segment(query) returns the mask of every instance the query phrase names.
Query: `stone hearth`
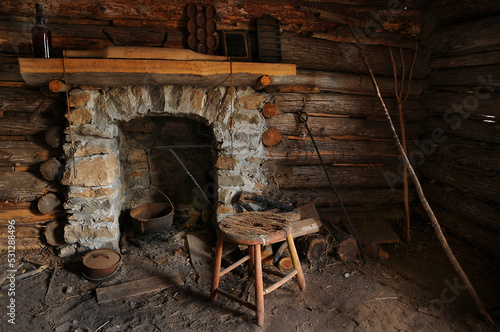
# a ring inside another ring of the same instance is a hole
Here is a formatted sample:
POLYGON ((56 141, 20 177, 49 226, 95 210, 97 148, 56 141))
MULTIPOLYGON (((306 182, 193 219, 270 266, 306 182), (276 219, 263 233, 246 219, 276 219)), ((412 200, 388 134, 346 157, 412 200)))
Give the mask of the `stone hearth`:
POLYGON ((219 220, 237 211, 232 203, 239 192, 261 192, 267 184, 260 167, 265 157, 261 136, 267 127, 260 110, 264 103, 270 99, 270 95, 256 92, 250 88, 235 89, 233 113, 231 117, 231 100, 228 87, 198 88, 183 86, 146 85, 140 86, 118 87, 99 89, 90 87, 72 89, 69 94, 70 116, 75 147, 74 158, 71 153, 71 139, 68 127, 64 148, 67 160, 62 183, 68 187, 68 196, 64 206, 68 213, 68 222, 64 231, 66 241, 79 252, 106 247, 118 249, 120 232, 119 219, 129 203, 123 198, 128 186, 123 182, 120 148, 124 140, 118 124, 148 116, 184 117, 201 122, 213 131, 215 155, 215 219, 219 220))

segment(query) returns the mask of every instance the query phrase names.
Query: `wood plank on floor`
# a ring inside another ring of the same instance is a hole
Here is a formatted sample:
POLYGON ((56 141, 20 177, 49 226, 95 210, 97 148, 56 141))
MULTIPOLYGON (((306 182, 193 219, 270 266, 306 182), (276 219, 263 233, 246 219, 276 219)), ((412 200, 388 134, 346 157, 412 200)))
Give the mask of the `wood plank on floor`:
POLYGON ((96 291, 97 299, 98 303, 102 303, 122 299, 127 297, 140 295, 165 289, 170 287, 183 285, 183 281, 178 273, 165 274, 165 275, 136 280, 120 284, 107 287, 97 288, 96 291))
POLYGON ((353 225, 361 244, 367 244, 372 242, 372 241, 380 244, 383 243, 398 243, 400 240, 397 234, 393 230, 387 222, 382 218, 375 218, 366 220, 354 219, 352 221, 353 225))

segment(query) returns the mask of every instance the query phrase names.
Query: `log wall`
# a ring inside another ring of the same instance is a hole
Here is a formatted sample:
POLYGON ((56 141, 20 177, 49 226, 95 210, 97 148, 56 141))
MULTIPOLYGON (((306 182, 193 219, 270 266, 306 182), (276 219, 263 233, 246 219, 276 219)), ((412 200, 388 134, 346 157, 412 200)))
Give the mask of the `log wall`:
POLYGON ((433 141, 435 145, 428 152, 420 173, 426 181, 424 189, 439 221, 446 230, 500 257, 500 249, 498 245, 500 238, 500 159, 500 114, 498 104, 500 96, 500 58, 498 54, 500 43, 498 32, 500 7, 497 1, 469 1, 465 3, 436 0, 429 4, 428 19, 436 29, 425 37, 424 46, 431 56, 432 74, 427 78, 428 87, 422 97, 422 102, 430 110, 431 116, 425 123, 428 135, 426 139, 433 141))
MULTIPOLYGON (((64 99, 59 96, 48 96, 42 93, 39 88, 24 87, 0 87, 1 105, 0 122, 0 233, 7 234, 1 230, 6 229, 9 220, 16 220, 16 244, 18 249, 38 249, 45 244, 40 235, 44 230, 38 226, 64 215, 52 214, 44 215, 38 211, 37 202, 40 197, 50 192, 58 192, 63 198, 63 189, 57 181, 46 181, 40 172, 40 165, 49 159, 58 157, 63 153, 60 149, 49 146, 45 141, 45 131, 51 127, 64 125, 64 99)), ((6 242, 1 241, 0 250, 6 249, 6 242)))
MULTIPOLYGON (((403 217, 403 198, 400 184, 392 191, 384 174, 388 172, 397 173, 400 165, 390 131, 369 78, 356 50, 347 23, 353 23, 363 43, 363 48, 376 76, 393 116, 397 119, 392 66, 388 46, 393 47, 398 73, 402 72, 401 53, 405 61, 407 74, 416 47, 422 21, 422 1, 412 1, 407 9, 388 7, 388 1, 337 1, 319 2, 291 1, 243 1, 236 6, 232 1, 220 1, 216 3, 218 29, 231 30, 242 29, 248 31, 252 45, 256 45, 255 18, 267 13, 272 14, 281 21, 283 62, 298 64, 298 76, 293 80, 294 88, 281 87, 267 92, 273 94, 279 110, 278 117, 268 119, 268 125, 281 131, 283 141, 267 150, 268 157, 278 165, 278 173, 270 182, 278 185, 281 199, 293 202, 315 201, 323 217, 338 221, 338 204, 329 187, 304 127, 297 120, 297 112, 303 109, 310 114, 309 124, 345 205, 356 217, 361 219, 383 217, 393 220, 403 217), (380 29, 369 35, 367 29, 377 16, 380 29)), ((49 126, 64 123, 64 96, 48 97, 38 90, 23 84, 16 61, 18 56, 31 56, 31 30, 35 0, 10 1, 6 0, 0 15, 0 71, 0 91, 1 101, 0 142, 2 146, 0 182, 0 198, 10 203, 8 207, 14 217, 27 208, 33 214, 22 218, 23 222, 40 222, 40 217, 32 210, 36 200, 46 192, 59 190, 56 184, 42 180, 38 171, 39 164, 51 157, 58 157, 60 152, 47 146, 43 139, 43 133, 49 126)), ((72 4, 63 0, 57 0, 43 6, 48 26, 52 31, 54 54, 61 57, 63 49, 93 49, 112 45, 102 32, 105 28, 118 42, 134 46, 158 46, 168 31, 167 47, 177 48, 186 47, 186 16, 183 11, 188 1, 177 0, 156 5, 150 1, 116 0, 102 4, 87 0, 72 4)), ((405 105, 408 143, 410 147, 425 130, 421 120, 428 112, 417 97, 426 89, 424 79, 431 71, 427 55, 418 52, 409 98, 405 105)))

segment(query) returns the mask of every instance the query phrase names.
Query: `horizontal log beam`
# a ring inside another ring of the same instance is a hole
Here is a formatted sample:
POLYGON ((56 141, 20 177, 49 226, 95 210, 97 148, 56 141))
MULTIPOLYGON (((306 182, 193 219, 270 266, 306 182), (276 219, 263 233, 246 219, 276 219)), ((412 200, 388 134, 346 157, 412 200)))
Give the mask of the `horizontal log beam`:
POLYGON ((429 202, 434 206, 438 205, 450 211, 452 211, 463 218, 472 220, 476 223, 487 229, 491 229, 495 232, 500 232, 500 210, 491 203, 487 203, 461 193, 460 190, 450 186, 441 185, 437 182, 432 183, 427 183, 423 185, 423 189, 429 202))
MULTIPOLYGON (((344 205, 378 205, 403 204, 404 193, 402 189, 391 190, 389 187, 371 188, 351 188, 339 190, 339 196, 344 205)), ((313 201, 316 206, 321 206, 325 207, 337 205, 338 201, 335 195, 330 188, 319 188, 315 189, 282 189, 280 193, 279 201, 289 202, 293 203, 298 201, 298 205, 303 205, 309 202, 313 201)), ((410 201, 414 201, 417 197, 414 190, 410 190, 410 201)))
MULTIPOLYGON (((416 49, 417 41, 411 39, 399 38, 395 38, 394 34, 390 32, 382 32, 374 35, 363 37, 365 36, 358 36, 361 45, 378 45, 396 47, 398 48, 401 47, 409 49, 416 49)), ((335 31, 323 32, 313 32, 311 36, 313 38, 322 39, 336 42, 347 43, 356 43, 351 31, 348 27, 343 28, 339 26, 335 31)))
POLYGON ((9 117, 12 113, 12 116, 19 116, 19 113, 36 113, 41 114, 50 112, 51 114, 58 113, 62 113, 65 107, 65 97, 61 95, 52 97, 47 96, 42 93, 39 88, 28 86, 22 87, 0 87, 0 94, 2 98, 0 102, 1 108, 4 112, 4 116, 9 117))
MULTIPOLYGON (((387 164, 397 164, 399 155, 395 143, 391 141, 359 141, 323 139, 315 141, 321 154, 323 161, 328 164, 343 164, 348 163, 355 164, 359 163, 370 164, 382 163, 387 164)), ((319 158, 315 150, 311 140, 305 140, 284 138, 280 144, 266 148, 266 156, 271 160, 277 163, 285 165, 320 165, 319 158)), ((408 149, 411 150, 418 148, 408 141, 408 149)))
MULTIPOLYGON (((363 119, 347 118, 330 118, 311 116, 308 121, 308 125, 314 137, 337 136, 349 136, 367 139, 382 139, 393 138, 389 128, 389 124, 381 121, 372 121, 363 119)), ((290 113, 280 114, 273 118, 267 120, 268 125, 281 131, 282 134, 294 135, 299 136, 306 131, 304 125, 298 121, 297 115, 290 113)), ((406 135, 407 139, 415 138, 426 131, 421 124, 414 123, 406 123, 406 135)))
MULTIPOLYGON (((6 82, 3 84, 7 84, 7 82, 11 82, 15 83, 18 82, 22 82, 23 80, 19 72, 19 67, 17 57, 9 56, 0 56, 0 71, 3 75, 0 77, 1 81, 6 82)), ((3 52, 3 46, 1 41, 0 46, 3 52)), ((0 31, 0 40, 2 39, 0 31)))
MULTIPOLYGON (((385 170, 383 167, 359 166, 326 166, 332 180, 336 187, 340 188, 359 187, 382 187, 388 185, 386 180, 383 174, 385 170)), ((326 188, 330 186, 326 178, 326 176, 321 166, 279 166, 275 179, 280 188, 326 188)))
MULTIPOLYGON (((364 117, 375 120, 387 121, 382 107, 378 98, 373 96, 332 93, 311 94, 291 93, 278 93, 274 95, 276 104, 281 112, 287 113, 301 111, 303 106, 303 100, 305 100, 305 112, 317 112, 358 117, 364 117)), ((408 99, 403 105, 403 112, 405 120, 412 119, 421 120, 428 114, 423 104, 415 99, 408 99)), ((384 101, 391 115, 396 120, 399 115, 396 98, 385 98, 384 101)))
POLYGON ((447 112, 451 112, 459 110, 475 115, 488 115, 500 118, 500 110, 498 106, 500 103, 500 93, 493 93, 486 95, 487 90, 483 89, 480 93, 485 94, 485 98, 478 99, 473 90, 469 93, 463 93, 444 91, 429 91, 423 94, 421 100, 424 105, 434 112, 438 112, 442 113, 447 112), (469 104, 472 100, 473 104, 469 104))
POLYGON ((41 176, 31 172, 0 171, 0 200, 4 201, 27 202, 35 200, 47 193, 61 191, 62 186, 56 183, 45 181, 41 176))
MULTIPOLYGON (((39 238, 40 236, 40 229, 35 226, 28 225, 26 226, 17 226, 15 229, 16 241, 16 243, 18 238, 39 238)), ((4 240, 7 239, 10 235, 8 231, 6 226, 2 226, 1 228, 0 226, 0 241, 3 243, 7 242, 4 240)))
POLYGON ((455 68, 458 67, 468 67, 485 65, 498 64, 500 63, 500 51, 492 51, 488 52, 480 52, 462 55, 457 55, 445 57, 439 57, 431 59, 431 67, 434 69, 455 68))
POLYGON ((9 220, 15 220, 16 224, 27 224, 42 223, 58 218, 62 217, 66 214, 62 213, 52 214, 47 215, 43 215, 37 210, 36 204, 27 202, 21 203, 16 203, 11 202, 7 203, 0 203, 0 226, 7 225, 9 220))
MULTIPOLYGON (((163 82, 166 76, 170 79, 169 84, 187 85, 186 75, 179 69, 175 74, 167 74, 174 71, 174 68, 159 68, 152 67, 152 62, 145 60, 128 60, 127 64, 134 64, 146 66, 141 68, 127 67, 117 74, 115 68, 114 79, 109 76, 108 68, 103 68, 106 64, 105 60, 73 59, 67 59, 66 65, 75 60, 79 65, 77 73, 67 75, 70 83, 78 81, 82 84, 97 86, 101 85, 114 84, 118 81, 122 84, 158 84, 163 82), (91 80, 84 71, 88 69, 89 63, 78 62, 83 60, 90 61, 100 68, 100 72, 94 74, 91 80), (127 82, 126 77, 134 79, 127 82)), ((273 74, 284 74, 288 76, 271 76, 271 83, 277 85, 310 85, 317 86, 322 90, 355 94, 376 95, 371 81, 368 76, 363 75, 305 70, 297 70, 295 75, 289 72, 277 72, 273 74)), ((36 66, 34 59, 20 59, 29 66, 23 71, 29 70, 33 72, 33 80, 27 80, 34 84, 47 84, 52 79, 61 79, 62 74, 62 59, 42 59, 47 65, 41 68, 36 66), (37 71, 41 72, 38 77, 37 71)), ((188 76, 190 84, 214 86, 218 85, 227 86, 231 84, 227 74, 230 70, 225 63, 222 67, 226 74, 215 75, 214 70, 218 69, 197 68, 212 76, 201 77, 197 75, 188 76)), ((247 85, 252 86, 261 75, 269 73, 256 69, 250 70, 242 63, 233 63, 234 85, 247 85), (237 74, 240 69, 242 74, 237 74)), ((382 95, 394 95, 394 82, 392 78, 386 77, 378 77, 377 79, 382 95)), ((410 89, 410 96, 419 95, 423 92, 425 85, 424 81, 413 80, 410 89)), ((253 64, 249 66, 260 65, 253 68, 266 68, 266 64, 253 64)), ((278 64, 279 68, 291 68, 286 64, 278 64)), ((156 62, 157 66, 161 63, 165 66, 165 62, 156 62)), ((108 59, 107 61, 124 61, 108 59)), ((68 66, 67 72, 71 71, 68 66)), ((212 66, 213 62, 207 64, 212 66)))
POLYGON ((427 179, 451 186, 473 197, 476 197, 487 202, 490 201, 500 203, 500 176, 494 173, 487 175, 462 169, 459 167, 434 161, 430 158, 427 158, 420 170, 421 174, 427 178, 427 179))
MULTIPOLYGON (((279 77, 274 79, 273 84, 280 85, 294 85, 317 86, 323 91, 337 92, 351 94, 376 95, 371 79, 368 75, 360 74, 355 74, 339 72, 326 72, 311 70, 305 70, 299 69, 296 76, 279 77)), ((376 78, 380 91, 383 96, 394 96, 394 80, 392 77, 378 76, 376 78)), ((409 93, 410 96, 419 96, 426 89, 426 83, 421 80, 412 80, 409 93)))
MULTIPOLYGON (((61 23, 66 21, 78 23, 107 22, 114 26, 128 24, 127 21, 150 21, 153 17, 156 22, 163 22, 163 25, 173 29, 183 29, 186 25, 187 17, 184 9, 187 2, 175 0, 160 4, 145 1, 131 2, 124 0, 116 0, 111 3, 97 3, 89 0, 81 1, 78 5, 59 0, 44 4, 44 12, 48 22, 61 23)), ((213 3, 217 13, 218 20, 229 26, 250 26, 255 30, 254 19, 269 13, 277 18, 285 31, 299 32, 304 31, 330 31, 337 23, 325 21, 325 20, 308 11, 301 11, 297 2, 270 1, 266 2, 252 1, 245 1, 235 6, 233 2, 228 0, 224 0, 213 3)), ((421 18, 421 11, 413 8, 421 8, 421 0, 416 5, 412 2, 407 10, 392 11, 390 18, 383 26, 387 31, 402 31, 403 34, 412 35, 418 34, 421 18), (417 24, 407 24, 413 21, 417 24)), ((338 3, 318 4, 318 6, 328 12, 334 12, 340 8, 344 10, 351 9, 349 15, 360 15, 366 17, 365 21, 374 21, 373 15, 385 15, 391 9, 402 8, 402 4, 392 5, 378 1, 374 3, 365 3, 361 6, 357 3, 353 4, 342 2, 338 3)), ((3 15, 7 17, 14 17, 33 18, 33 7, 24 5, 20 6, 17 1, 6 0, 2 7, 3 15)), ((139 27, 139 22, 134 24, 139 27)), ((310 1, 309 4, 317 4, 310 1)))
POLYGON ((427 83, 431 86, 437 87, 442 86, 450 87, 457 86, 471 86, 474 88, 481 88, 480 94, 486 93, 487 89, 492 88, 494 89, 500 87, 500 65, 487 65, 486 66, 468 67, 443 69, 432 72, 428 77, 427 83))
POLYGON ((452 161, 458 165, 463 166, 476 168, 479 171, 483 170, 488 171, 500 171, 500 148, 496 143, 481 142, 460 138, 450 138, 444 143, 439 145, 435 154, 445 160, 452 161))
POLYGON ((489 15, 492 13, 500 12, 500 3, 496 0, 492 0, 470 1, 460 2, 445 0, 435 0, 428 2, 429 9, 427 10, 438 20, 443 23, 449 23, 468 20, 475 18, 489 15))
POLYGON ((500 36, 498 32, 500 28, 500 16, 496 15, 446 26, 440 28, 431 36, 426 44, 426 48, 430 51, 431 56, 442 56, 458 54, 463 54, 477 52, 482 52, 490 50, 497 50, 500 42, 500 36))
POLYGON ((441 153, 436 153, 431 155, 431 156, 427 158, 430 162, 443 165, 448 168, 457 170, 458 171, 463 171, 470 172, 470 174, 476 174, 480 176, 491 177, 495 175, 495 170, 485 170, 470 164, 466 164, 459 161, 453 158, 449 158, 440 154, 441 153))
POLYGON ((19 58, 21 75, 26 82, 33 85, 47 85, 51 80, 63 78, 65 69, 68 83, 76 85, 109 86, 128 85, 165 84, 211 86, 216 85, 229 86, 231 82, 228 75, 233 74, 233 81, 235 86, 252 86, 261 75, 269 75, 273 83, 273 76, 294 76, 297 68, 292 64, 251 63, 222 61, 195 61, 161 60, 97 59, 65 59, 63 67, 63 59, 47 59, 19 58))
POLYGON ((61 116, 60 118, 43 114, 38 115, 32 114, 28 116, 24 115, 22 116, 5 118, 0 121, 0 135, 5 136, 18 136, 28 136, 41 134, 45 132, 50 127, 64 124, 64 120, 61 116))
POLYGON ((22 141, 0 141, 0 166, 30 166, 39 164, 53 157, 58 157, 62 152, 49 148, 47 145, 34 142, 22 141))
POLYGON ((367 6, 361 10, 351 5, 322 6, 310 1, 307 5, 300 5, 299 9, 304 12, 313 14, 326 23, 333 23, 345 25, 351 24, 357 27, 362 31, 367 31, 373 33, 375 19, 377 23, 376 27, 377 31, 382 31, 386 30, 390 31, 403 30, 399 34, 410 36, 414 38, 419 36, 422 23, 422 12, 420 9, 404 8, 403 4, 399 2, 388 3, 383 8, 367 6), (409 23, 409 27, 403 28, 404 22, 409 23), (367 26, 373 29, 368 31, 367 26))
POLYGON ((458 136, 478 141, 482 141, 496 143, 500 143, 500 129, 496 124, 496 123, 480 121, 469 119, 463 119, 462 115, 454 114, 450 114, 446 117, 431 117, 426 120, 426 127, 430 130, 442 130, 445 134, 441 135, 440 141, 450 137, 458 136))
MULTIPOLYGON (((298 68, 328 71, 344 71, 348 70, 355 73, 366 73, 366 68, 362 60, 359 56, 355 44, 349 44, 296 36, 285 34, 281 40, 283 56, 283 61, 287 63, 296 63, 298 68)), ((375 75, 389 75, 393 73, 393 68, 388 47, 371 45, 363 47, 363 51, 375 75)), ((421 79, 427 76, 430 72, 430 65, 427 57, 419 53, 414 66, 413 77, 417 79, 421 79)), ((408 75, 410 66, 414 56, 415 50, 407 49, 403 49, 403 58, 407 70, 406 75, 408 75)), ((393 53, 398 74, 402 74, 402 63, 399 50, 399 48, 393 53)))
MULTIPOLYGON (((346 206, 346 210, 350 219, 353 221, 368 222, 373 219, 380 218, 393 221, 401 220, 405 218, 404 204, 390 204, 388 205, 376 205, 368 206, 370 205, 356 206, 346 206)), ((348 223, 343 212, 339 206, 334 207, 318 207, 318 211, 322 219, 327 220, 337 225, 344 225, 349 232, 351 231, 348 225, 348 223)))
MULTIPOLYGON (((102 32, 103 28, 107 31, 118 41, 123 44, 138 46, 152 46, 159 47, 166 31, 169 37, 167 41, 166 47, 179 48, 183 48, 183 42, 185 38, 183 31, 176 28, 169 27, 168 22, 163 22, 161 26, 155 26, 155 22, 143 22, 144 26, 134 26, 133 21, 129 23, 132 26, 122 26, 116 25, 110 26, 110 21, 87 21, 83 22, 67 20, 56 21, 52 20, 46 25, 52 32, 52 39, 53 53, 58 57, 62 57, 62 50, 67 49, 86 50, 106 47, 113 45, 102 32)), ((32 54, 32 46, 31 34, 25 32, 30 30, 34 23, 31 20, 18 22, 12 21, 0 21, 0 46, 5 53, 20 54, 32 54)), ((177 21, 175 26, 180 25, 177 21)), ((17 58, 13 59, 17 62, 17 58)))
MULTIPOLYGON (((481 248, 489 253, 500 257, 500 238, 498 237, 498 233, 492 231, 488 229, 483 228, 472 220, 464 218, 453 211, 449 211, 436 205, 433 210, 442 227, 448 232, 456 236, 477 247, 481 248)), ((416 206, 414 211, 424 218, 428 218, 427 212, 420 206, 416 206)))

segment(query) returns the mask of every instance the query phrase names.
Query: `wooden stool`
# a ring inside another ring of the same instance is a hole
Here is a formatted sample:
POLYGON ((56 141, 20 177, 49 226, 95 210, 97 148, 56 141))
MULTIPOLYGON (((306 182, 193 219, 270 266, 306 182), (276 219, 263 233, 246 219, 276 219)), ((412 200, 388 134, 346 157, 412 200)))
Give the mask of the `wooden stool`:
POLYGON ((303 292, 306 288, 305 281, 292 236, 291 231, 291 224, 286 218, 277 214, 265 212, 248 212, 237 214, 227 217, 220 222, 217 227, 217 241, 214 265, 214 270, 210 296, 211 302, 216 299, 218 293, 245 306, 256 312, 257 324, 262 327, 264 323, 264 296, 280 287, 296 275, 299 287, 303 292), (266 245, 271 244, 285 240, 286 239, 293 262, 294 270, 277 282, 265 289, 263 287, 261 252, 261 245, 266 245), (218 288, 220 277, 247 261, 249 261, 249 271, 255 273, 255 305, 236 296, 218 288), (248 245, 248 255, 221 271, 221 262, 223 246, 224 241, 240 245, 248 245))

